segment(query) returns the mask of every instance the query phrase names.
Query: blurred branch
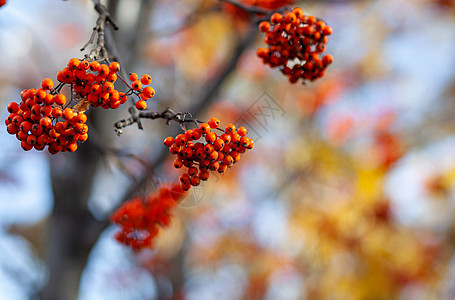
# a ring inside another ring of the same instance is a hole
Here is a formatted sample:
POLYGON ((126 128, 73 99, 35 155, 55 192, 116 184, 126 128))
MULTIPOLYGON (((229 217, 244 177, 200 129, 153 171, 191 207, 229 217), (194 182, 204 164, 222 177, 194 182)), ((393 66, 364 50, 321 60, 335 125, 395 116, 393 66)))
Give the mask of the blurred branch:
POLYGON ((261 8, 256 6, 246 5, 233 0, 220 0, 218 1, 223 2, 231 4, 237 7, 242 9, 250 14, 254 15, 255 14, 260 14, 267 15, 274 11, 272 11, 261 8))
POLYGON ((109 52, 106 47, 105 33, 106 31, 106 25, 111 25, 115 31, 119 29, 115 21, 111 18, 109 13, 105 6, 101 4, 99 0, 93 0, 94 8, 99 15, 99 16, 96 22, 96 25, 93 29, 92 34, 89 40, 81 49, 83 52, 89 45, 94 43, 95 38, 97 35, 97 44, 96 48, 90 51, 92 52, 85 56, 95 60, 103 60, 110 61, 108 56, 109 52))
POLYGON ((135 65, 138 55, 144 48, 144 43, 148 41, 146 38, 150 25, 153 5, 155 4, 155 0, 141 0, 138 18, 133 30, 129 36, 129 41, 126 46, 130 55, 127 60, 127 66, 131 67, 135 65))

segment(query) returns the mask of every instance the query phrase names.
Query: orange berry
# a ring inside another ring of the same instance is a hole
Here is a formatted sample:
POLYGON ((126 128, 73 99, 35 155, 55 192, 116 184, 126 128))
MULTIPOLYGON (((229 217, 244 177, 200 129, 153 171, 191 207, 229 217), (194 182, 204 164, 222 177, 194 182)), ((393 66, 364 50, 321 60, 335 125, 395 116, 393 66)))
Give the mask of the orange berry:
POLYGON ((297 21, 297 18, 295 14, 291 12, 289 13, 287 13, 285 17, 285 21, 289 23, 293 23, 296 19, 297 21))
POLYGON ((220 138, 226 143, 230 143, 231 141, 231 136, 229 134, 225 133, 221 135, 220 138))
POLYGON ((69 121, 70 120, 75 116, 75 113, 72 108, 71 108, 68 107, 63 110, 63 117, 67 120, 69 121))
POLYGON ((236 142, 240 141, 241 137, 237 132, 233 132, 230 134, 231 138, 231 142, 235 143, 236 142))
POLYGON ((35 145, 37 141, 37 137, 34 135, 29 135, 26 140, 27 143, 31 145, 35 145))
POLYGON ((21 130, 19 131, 18 131, 16 135, 17 139, 23 141, 21 140, 26 140, 28 136, 28 133, 21 130))
POLYGON ((42 103, 47 94, 45 90, 40 88, 39 87, 36 91, 35 96, 35 101, 39 100, 37 101, 40 103, 42 103))
POLYGON ((97 61, 92 61, 89 65, 90 70, 94 72, 97 72, 98 71, 100 67, 100 63, 97 61))
POLYGON ((120 64, 117 62, 112 62, 109 66, 109 68, 110 72, 115 73, 116 73, 120 71, 120 64))
POLYGON ((193 140, 197 140, 201 137, 202 133, 201 135, 201 130, 198 128, 196 128, 192 130, 191 133, 191 137, 193 140))
POLYGON ((234 124, 228 124, 225 128, 225 132, 228 133, 234 133, 236 130, 236 128, 234 124))
POLYGON ((324 66, 326 66, 332 63, 333 63, 333 56, 329 54, 327 55, 326 55, 322 58, 322 62, 324 66))
POLYGON ((137 91, 142 89, 142 85, 141 81, 137 80, 132 83, 132 88, 137 91))
POLYGON ((151 87, 146 87, 142 90, 141 95, 142 93, 145 97, 150 98, 154 97, 155 93, 155 90, 151 87))
POLYGON ((53 98, 55 104, 62 106, 66 103, 66 99, 65 95, 61 94, 57 94, 59 95, 55 95, 53 98))
POLYGON ((183 163, 181 159, 177 158, 178 159, 175 159, 173 164, 175 168, 181 168, 183 165, 183 163))
POLYGON ((190 177, 187 173, 183 173, 182 175, 181 173, 179 180, 180 178, 180 182, 186 184, 184 183, 189 183, 190 181, 190 177))
POLYGON ((181 152, 182 155, 186 158, 191 158, 193 155, 193 150, 191 148, 185 147, 181 152))
POLYGON ((249 145, 250 141, 249 141, 250 139, 248 137, 244 136, 242 136, 239 142, 242 147, 247 147, 249 145))
POLYGON ((167 137, 164 141, 164 145, 168 147, 170 147, 173 143, 174 145, 174 141, 175 141, 173 137, 167 137))
POLYGON ((68 65, 69 68, 75 70, 73 69, 77 69, 80 63, 79 59, 75 58, 73 58, 69 60, 68 65))
POLYGON ((87 70, 89 69, 89 65, 90 63, 86 60, 82 60, 78 66, 78 69, 81 70, 87 70))
POLYGON ((29 144, 26 140, 22 140, 21 142, 21 146, 23 150, 28 151, 32 149, 33 147, 33 146, 29 144))
POLYGON ((317 21, 316 17, 312 16, 308 16, 306 20, 306 24, 310 25, 310 26, 316 23, 317 21))
POLYGON ((275 24, 281 23, 283 21, 283 17, 282 14, 278 13, 274 13, 271 17, 271 22, 275 24))
POLYGON ((11 123, 12 124, 8 124, 7 127, 7 132, 10 134, 16 134, 19 130, 19 128, 15 125, 11 123))
POLYGON ((79 141, 84 142, 88 139, 88 134, 86 133, 84 134, 80 134, 78 138, 79 141))
POLYGON ((37 104, 36 104, 32 106, 31 111, 32 115, 39 115, 41 111, 41 106, 37 104))
POLYGON ((14 102, 10 102, 7 107, 7 111, 10 113, 18 113, 20 109, 18 103, 14 102))
POLYGON ((191 184, 189 183, 180 183, 180 186, 183 191, 187 191, 191 188, 191 184))
POLYGON ((121 92, 119 94, 119 98, 120 104, 124 104, 127 100, 127 95, 126 97, 125 93, 121 92))
POLYGON ((152 81, 152 79, 150 75, 146 74, 144 74, 141 78, 140 80, 143 85, 149 85, 152 81))
POLYGON ((76 122, 81 123, 86 123, 87 119, 87 117, 85 113, 80 112, 80 113, 77 114, 76 118, 76 122))
POLYGON ((192 177, 198 174, 198 169, 195 167, 190 167, 187 172, 190 177, 192 177))
POLYGON ((116 73, 114 73, 110 72, 106 77, 106 79, 109 83, 110 82, 114 83, 117 79, 118 77, 116 73))
POLYGON ((103 91, 109 93, 115 89, 114 84, 110 82, 105 82, 103 85, 103 91))
POLYGON ((62 116, 63 114, 63 112, 61 108, 59 107, 54 107, 52 110, 52 115, 54 118, 58 118, 62 116))
MULTIPOLYGON (((99 74, 95 76, 95 81, 100 84, 102 84, 106 82, 106 76, 104 75, 99 74)), ((101 68, 100 69, 101 71, 101 68)))
POLYGON ((138 75, 135 73, 130 73, 129 76, 130 81, 134 82, 134 81, 138 80, 138 75))
POLYGON ((184 134, 180 134, 176 136, 175 140, 175 144, 179 146, 181 146, 185 145, 186 141, 186 138, 184 134))
POLYGON ((249 141, 249 145, 248 143, 247 149, 252 149, 254 146, 254 140, 250 138, 249 141))
POLYGON ((228 166, 224 164, 220 164, 219 169, 218 167, 218 172, 221 174, 225 172, 227 170, 228 166))
POLYGON ((208 171, 209 170, 203 169, 201 169, 199 173, 199 176, 200 180, 206 181, 206 179, 207 181, 210 175, 208 171))
POLYGON ((100 65, 100 66, 98 70, 98 74, 102 76, 106 76, 108 75, 110 71, 109 66, 108 66, 104 64, 100 65))
POLYGON ((211 118, 210 118, 208 122, 209 126, 213 129, 217 128, 220 124, 220 120, 214 117, 213 117, 211 118))
POLYGON ((202 159, 203 159, 207 156, 206 155, 203 148, 198 148, 200 149, 197 149, 195 153, 197 158, 202 159))
POLYGON ((216 139, 214 143, 213 143, 215 150, 219 151, 219 150, 223 149, 224 145, 225 147, 225 143, 221 138, 217 138, 219 139, 216 139))
POLYGON ((71 143, 70 143, 66 145, 66 150, 69 152, 73 152, 77 150, 77 143, 75 142, 71 143))
POLYGON ((64 82, 65 81, 65 77, 64 76, 63 71, 59 71, 57 75, 57 80, 61 82, 64 82))
POLYGON ((27 133, 31 128, 32 124, 31 122, 27 121, 23 121, 19 126, 20 130, 27 133))
POLYGON ((204 152, 208 155, 214 151, 215 150, 213 145, 211 144, 206 144, 204 147, 204 152))
POLYGON ((215 151, 214 151, 210 153, 207 157, 209 160, 214 161, 219 160, 221 155, 219 152, 215 151))
POLYGON ((53 110, 52 106, 48 105, 42 105, 40 111, 41 115, 45 116, 46 117, 50 116, 52 114, 52 110, 53 110))
POLYGON ((42 81, 41 86, 42 88, 46 90, 48 90, 52 89, 54 85, 53 81, 49 78, 46 78, 42 81))
POLYGON ((210 125, 206 123, 201 123, 203 124, 200 124, 199 128, 202 134, 206 134, 211 131, 211 129, 210 125))
POLYGON ((200 178, 197 176, 193 176, 190 180, 190 184, 193 186, 198 186, 200 183, 200 178))
POLYGON ((144 100, 141 100, 137 101, 135 105, 138 110, 145 110, 147 106, 147 104, 144 100))
POLYGON ((270 29, 270 23, 267 21, 262 21, 259 25, 259 27, 260 31, 265 33, 269 31, 270 29))
POLYGON ((293 12, 296 16, 298 18, 302 18, 304 15, 302 8, 298 7, 295 7, 293 10, 293 12))
POLYGON ((322 34, 328 36, 326 35, 331 35, 333 32, 333 30, 331 26, 326 25, 322 30, 322 34))
POLYGON ((212 132, 208 132, 205 137, 205 138, 208 143, 212 143, 216 141, 217 137, 216 133, 212 132))
POLYGON ((208 167, 211 171, 217 171, 220 165, 220 163, 216 161, 212 161, 208 167))
POLYGON ((237 128, 237 133, 241 136, 246 136, 247 134, 247 129, 245 127, 241 126, 242 127, 237 128))
POLYGON ((52 122, 50 118, 48 117, 44 117, 42 118, 41 118, 39 122, 41 126, 42 125, 44 127, 50 127, 52 124, 52 122))

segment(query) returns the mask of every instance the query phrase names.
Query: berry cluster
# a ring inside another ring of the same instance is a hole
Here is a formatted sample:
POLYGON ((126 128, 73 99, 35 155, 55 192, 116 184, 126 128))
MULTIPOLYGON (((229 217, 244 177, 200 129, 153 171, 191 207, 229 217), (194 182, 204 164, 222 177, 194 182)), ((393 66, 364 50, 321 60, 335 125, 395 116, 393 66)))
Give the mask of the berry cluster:
POLYGON ((151 75, 145 74, 139 79, 137 73, 130 73, 129 78, 132 82, 132 87, 126 95, 129 95, 130 93, 134 93, 140 98, 135 105, 138 110, 142 110, 146 109, 147 105, 146 101, 151 98, 155 95, 155 91, 151 86, 144 87, 142 86, 149 85, 152 81, 151 75))
POLYGON ((253 148, 254 144, 253 139, 247 137, 247 130, 243 126, 236 129, 235 125, 229 124, 223 129, 219 128, 220 122, 217 118, 212 117, 207 123, 201 123, 199 128, 191 129, 187 130, 184 134, 180 134, 175 137, 168 137, 164 140, 164 144, 168 147, 171 153, 178 156, 174 162, 174 167, 177 168, 187 167, 187 172, 181 174, 180 179, 181 188, 185 191, 189 190, 193 186, 198 186, 201 180, 206 181, 209 177, 209 171, 216 171, 223 173, 240 159, 240 155, 253 148), (223 133, 218 136, 212 129, 218 130, 223 133))
POLYGON ((119 242, 129 246, 138 251, 144 248, 151 247, 153 240, 157 235, 159 231, 159 226, 164 227, 169 226, 171 219, 170 210, 178 204, 185 195, 184 191, 179 187, 181 186, 177 184, 170 187, 163 187, 154 194, 144 198, 138 196, 126 202, 115 211, 111 216, 111 221, 121 226, 121 230, 116 234, 116 238, 119 242))
POLYGON ((22 148, 27 151, 33 149, 42 150, 48 145, 48 151, 53 154, 63 151, 75 152, 78 141, 84 142, 88 137, 87 117, 84 113, 89 106, 115 109, 127 101, 127 96, 134 94, 141 98, 135 105, 140 109, 146 109, 145 101, 155 95, 154 88, 141 86, 151 84, 152 78, 145 73, 139 81, 137 74, 130 74, 130 78, 133 82, 131 87, 122 79, 130 89, 125 93, 116 90, 114 84, 118 77, 117 73, 121 70, 119 62, 113 62, 108 65, 96 61, 80 60, 72 57, 64 69, 58 72, 57 77, 59 83, 55 88, 53 80, 47 78, 42 81, 40 89, 27 89, 21 92, 21 103, 10 102, 7 109, 10 114, 5 121, 8 133, 16 135, 17 139, 21 141, 22 148), (61 90, 65 85, 69 85, 71 90, 69 102, 61 90))
POLYGON ((65 95, 52 93, 53 81, 47 77, 42 83, 42 88, 25 90, 21 92, 21 97, 22 101, 19 104, 15 102, 11 102, 7 107, 9 114, 5 121, 8 133, 16 135, 17 139, 21 141, 21 147, 26 151, 33 149, 42 150, 47 146, 50 153, 53 154, 63 151, 74 152, 77 148, 77 141, 85 141, 88 137, 87 116, 82 112, 78 112, 69 107, 63 108, 67 101, 65 95))
POLYGON ((292 11, 284 14, 274 13, 271 17, 270 21, 264 21, 259 24, 260 30, 266 34, 265 41, 268 46, 267 48, 259 48, 256 53, 263 61, 271 67, 280 67, 282 73, 288 77, 291 83, 296 83, 299 79, 312 81, 323 76, 327 66, 333 62, 333 58, 330 54, 320 58, 319 54, 324 52, 328 41, 328 37, 332 32, 332 28, 313 16, 306 16, 301 8, 297 7, 292 11))

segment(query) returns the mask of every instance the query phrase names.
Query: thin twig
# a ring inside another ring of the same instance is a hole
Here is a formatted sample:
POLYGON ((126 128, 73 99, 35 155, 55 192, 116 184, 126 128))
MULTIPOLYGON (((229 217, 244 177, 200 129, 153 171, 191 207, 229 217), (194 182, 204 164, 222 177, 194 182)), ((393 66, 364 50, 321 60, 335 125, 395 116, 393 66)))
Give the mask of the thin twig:
POLYGON ((130 107, 129 110, 131 117, 119 121, 114 124, 115 130, 118 135, 120 135, 123 133, 122 129, 135 123, 139 124, 138 125, 139 129, 143 129, 142 124, 140 124, 140 119, 165 119, 168 126, 171 121, 179 123, 183 130, 185 130, 185 123, 193 123, 197 126, 199 124, 204 122, 193 118, 189 112, 175 112, 168 107, 161 112, 145 111, 146 112, 140 111, 138 112, 134 107, 130 107))
POLYGON ((98 12, 99 16, 97 20, 96 25, 93 29, 92 35, 89 40, 80 50, 83 51, 91 44, 95 43, 95 38, 97 35, 96 48, 92 49, 90 53, 85 57, 95 60, 102 60, 109 61, 109 52, 107 49, 105 36, 106 30, 106 25, 111 25, 114 30, 118 30, 118 26, 114 20, 111 17, 108 11, 105 6, 101 4, 99 0, 93 0, 95 10, 98 12))

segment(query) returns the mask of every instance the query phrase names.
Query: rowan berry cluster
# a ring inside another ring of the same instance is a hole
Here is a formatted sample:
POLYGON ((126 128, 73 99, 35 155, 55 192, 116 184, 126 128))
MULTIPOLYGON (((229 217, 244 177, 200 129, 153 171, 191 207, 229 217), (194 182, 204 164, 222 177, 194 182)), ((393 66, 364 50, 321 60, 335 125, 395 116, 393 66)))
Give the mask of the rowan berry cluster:
POLYGON ((322 59, 319 55, 325 51, 328 40, 328 36, 332 34, 332 28, 320 20, 313 16, 306 16, 301 8, 295 7, 292 12, 288 12, 284 14, 275 13, 271 16, 270 21, 264 21, 259 24, 259 29, 266 34, 265 41, 268 46, 267 48, 259 48, 256 53, 263 61, 271 67, 280 67, 281 72, 286 75, 291 83, 296 83, 299 79, 312 81, 323 76, 326 69, 333 61, 332 55, 325 55, 322 59))
POLYGON ((247 137, 247 130, 243 126, 236 129, 235 125, 229 124, 223 129, 219 128, 220 122, 217 118, 212 117, 207 123, 201 123, 199 127, 187 130, 184 134, 180 134, 175 137, 168 137, 164 140, 164 144, 168 147, 170 152, 177 157, 174 162, 174 167, 179 168, 186 167, 187 171, 181 174, 180 179, 181 188, 185 191, 189 190, 193 186, 198 186, 201 180, 206 181, 209 177, 209 171, 216 171, 223 173, 240 159, 240 155, 253 148, 254 144, 253 139, 247 137), (217 130, 222 132, 219 136, 212 130, 217 130))
POLYGON ((18 140, 21 141, 21 147, 26 151, 33 149, 42 150, 47 146, 50 153, 54 154, 62 151, 74 152, 77 148, 77 141, 84 142, 88 137, 87 116, 82 112, 78 112, 69 107, 63 108, 67 101, 65 95, 62 94, 52 93, 53 81, 47 77, 42 83, 42 88, 23 90, 20 95, 22 100, 19 104, 15 102, 11 102, 7 107, 9 114, 5 121, 8 133, 15 134, 18 140))
POLYGON ((144 197, 138 196, 124 203, 111 216, 111 221, 121 226, 121 230, 116 234, 116 238, 119 242, 129 246, 138 251, 144 248, 152 247, 154 238, 158 235, 160 227, 165 227, 169 226, 171 219, 170 210, 180 202, 186 193, 181 189, 179 183, 170 187, 163 187, 154 194, 144 197))
POLYGON ((118 77, 117 73, 121 70, 119 62, 113 62, 108 65, 96 61, 80 60, 72 57, 64 69, 58 72, 57 77, 59 83, 55 88, 53 81, 49 78, 45 78, 38 89, 28 89, 21 91, 21 103, 10 102, 7 109, 10 114, 5 121, 8 133, 16 135, 17 139, 21 141, 21 147, 27 151, 33 149, 42 150, 48 145, 48 151, 52 154, 69 151, 74 152, 77 148, 77 141, 84 142, 88 137, 87 117, 84 113, 90 106, 115 109, 126 102, 128 96, 134 93, 141 98, 135 105, 142 110, 146 108, 145 100, 154 96, 155 92, 151 87, 141 87, 151 83, 151 77, 145 73, 139 81, 136 74, 131 74, 129 79, 134 78, 132 85, 126 93, 116 90, 114 84, 118 77), (71 89, 69 102, 61 90, 65 85, 69 85, 71 89))

